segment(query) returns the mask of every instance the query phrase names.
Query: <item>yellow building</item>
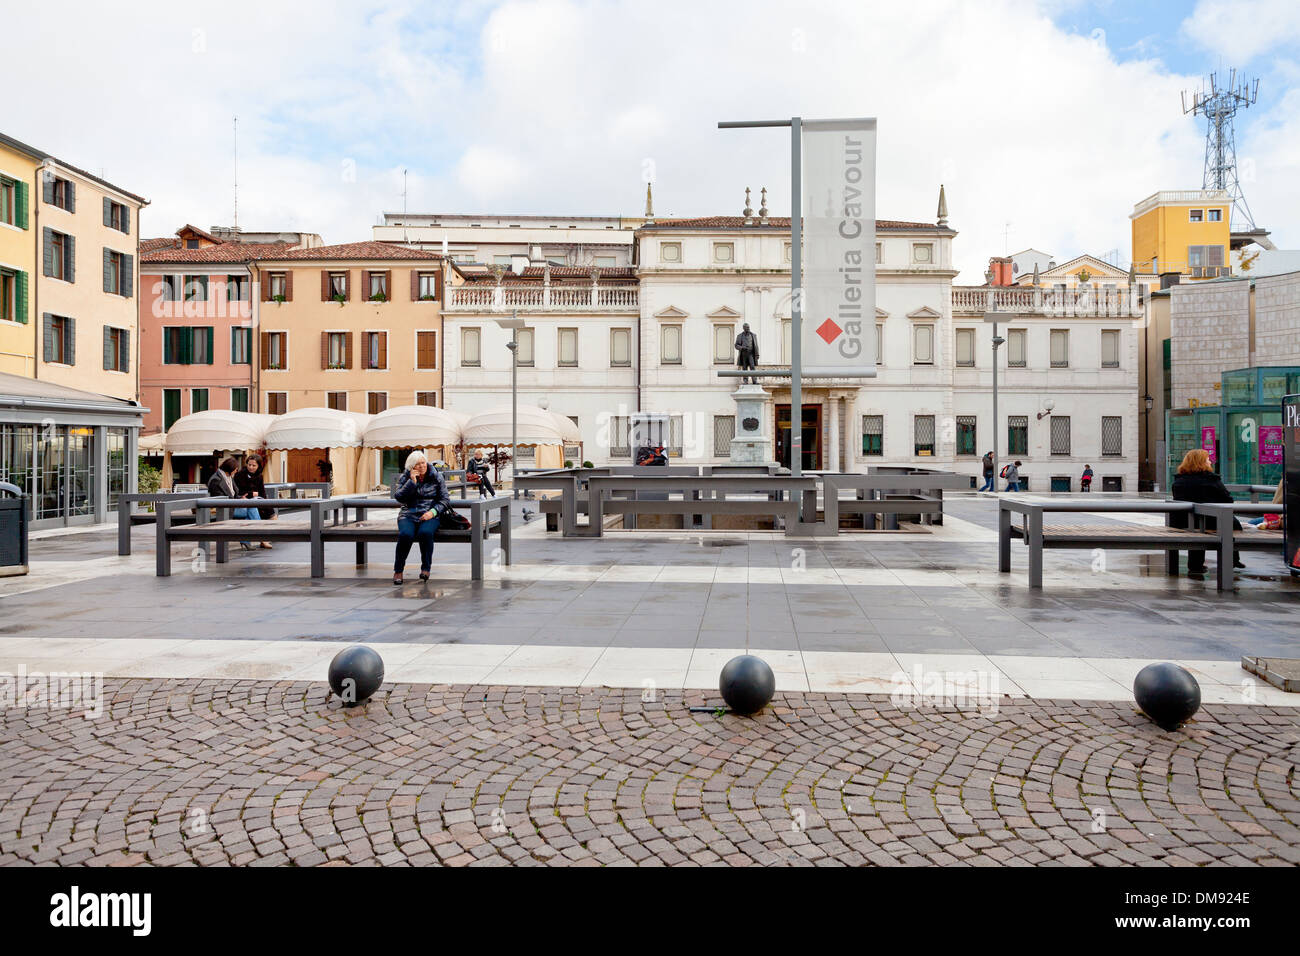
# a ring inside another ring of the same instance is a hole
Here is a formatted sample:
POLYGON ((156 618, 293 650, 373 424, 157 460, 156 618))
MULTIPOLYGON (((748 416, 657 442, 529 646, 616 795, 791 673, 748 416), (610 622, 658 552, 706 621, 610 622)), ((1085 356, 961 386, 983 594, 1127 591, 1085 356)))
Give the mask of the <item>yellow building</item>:
POLYGON ((1231 199, 1227 191, 1217 190, 1159 191, 1136 204, 1130 216, 1132 224, 1132 263, 1137 272, 1154 274, 1179 273, 1192 279, 1213 278, 1230 273, 1229 251, 1231 243, 1230 225, 1231 199))
POLYGON ((43 158, 40 153, 0 133, 0 372, 29 377, 33 376, 35 369, 36 327, 31 321, 33 284, 36 271, 33 198, 36 194, 37 170, 43 158))

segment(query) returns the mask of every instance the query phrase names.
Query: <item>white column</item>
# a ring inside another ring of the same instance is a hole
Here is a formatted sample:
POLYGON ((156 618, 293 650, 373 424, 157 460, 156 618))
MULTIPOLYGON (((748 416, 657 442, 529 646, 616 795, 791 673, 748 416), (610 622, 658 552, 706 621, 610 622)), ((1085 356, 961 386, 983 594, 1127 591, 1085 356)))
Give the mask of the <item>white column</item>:
POLYGON ((829 470, 833 472, 840 471, 839 413, 839 401, 833 392, 828 392, 828 402, 830 410, 829 458, 828 465, 829 470))
POLYGON ((845 454, 845 465, 843 470, 851 472, 858 472, 857 461, 861 447, 861 419, 857 409, 859 389, 853 388, 846 399, 845 454))

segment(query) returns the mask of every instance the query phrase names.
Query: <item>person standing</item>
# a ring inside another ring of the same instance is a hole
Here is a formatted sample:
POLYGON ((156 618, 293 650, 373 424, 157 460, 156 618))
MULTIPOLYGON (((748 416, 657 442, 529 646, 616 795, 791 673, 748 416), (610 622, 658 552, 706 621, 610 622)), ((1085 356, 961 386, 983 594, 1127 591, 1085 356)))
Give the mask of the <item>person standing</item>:
MULTIPOLYGON (((1234 500, 1216 472, 1205 449, 1193 448, 1186 453, 1175 475, 1171 491, 1172 500, 1199 503, 1230 503, 1234 500)), ((1204 549, 1188 551, 1188 575, 1204 575, 1206 570, 1204 549)), ((1189 528, 1189 515, 1185 513, 1170 514, 1170 527, 1189 528)), ((1206 518, 1206 531, 1217 531, 1217 521, 1212 518, 1206 518)), ((1236 555, 1234 550, 1234 567, 1241 568, 1245 566, 1236 555)), ((1241 524, 1234 517, 1233 522, 1234 530, 1241 530, 1241 524)))
POLYGON ((1009 492, 1018 492, 1021 490, 1020 485, 1020 476, 1019 469, 1022 463, 1021 461, 1017 460, 1004 469, 1004 476, 1007 481, 1007 486, 1005 490, 1009 492))
POLYGON ((984 480, 984 484, 979 488, 979 491, 994 491, 994 466, 993 451, 985 453, 982 463, 982 471, 984 480))
POLYGON ((1083 472, 1081 476, 1081 490, 1084 492, 1090 492, 1090 488, 1093 478, 1093 471, 1090 464, 1086 464, 1083 472))
POLYGON ((450 507, 450 500, 444 478, 438 470, 430 468, 426 456, 421 451, 413 451, 407 458, 405 471, 396 479, 393 496, 402 506, 398 518, 398 539, 396 548, 393 585, 403 584, 404 567, 413 543, 419 542, 421 557, 420 581, 429 580, 435 537, 441 513, 450 507))

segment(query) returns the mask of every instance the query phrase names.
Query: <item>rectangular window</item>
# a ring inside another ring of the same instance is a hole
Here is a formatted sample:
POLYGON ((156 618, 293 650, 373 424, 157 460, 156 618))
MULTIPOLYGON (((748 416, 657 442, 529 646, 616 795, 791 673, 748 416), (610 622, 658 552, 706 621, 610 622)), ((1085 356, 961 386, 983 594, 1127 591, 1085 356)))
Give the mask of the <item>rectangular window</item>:
POLYGON ((956 455, 961 456, 977 456, 977 421, 976 416, 956 416, 956 455))
POLYGON ((782 363, 788 365, 792 363, 792 320, 782 320, 782 348, 781 357, 782 363))
POLYGON ((252 329, 244 327, 232 327, 230 331, 231 335, 230 344, 230 363, 234 365, 251 364, 252 329))
POLYGON ((373 415, 387 410, 388 404, 387 392, 368 392, 368 413, 373 415))
POLYGON ((734 325, 715 325, 713 329, 714 351, 714 364, 731 364, 733 357, 733 341, 734 325))
POLYGON ((661 353, 660 364, 665 365, 680 365, 682 361, 682 325, 663 325, 661 329, 661 353))
POLYGON ((28 276, 26 272, 4 269, 0 269, 0 319, 26 324, 28 318, 27 305, 27 294, 28 276))
POLYGON ((735 435, 736 427, 734 415, 715 415, 713 419, 714 447, 713 452, 714 456, 726 458, 730 456, 731 442, 735 435))
POLYGON ((428 272, 423 272, 418 274, 418 299, 422 301, 431 301, 436 299, 437 285, 437 274, 428 272))
POLYGON ((164 327, 162 331, 163 345, 163 364, 189 364, 189 350, 190 344, 189 329, 185 327, 164 327))
POLYGON ((269 294, 272 301, 282 302, 287 300, 287 274, 283 272, 273 272, 269 274, 269 294))
POLYGON ((231 410, 245 412, 249 412, 249 393, 250 391, 248 387, 231 387, 230 404, 231 410))
POLYGON ((125 234, 130 234, 130 209, 123 204, 114 202, 105 197, 105 225, 125 234))
POLYGON ((72 256, 74 241, 72 237, 46 228, 45 233, 46 248, 45 253, 44 276, 67 281, 73 281, 72 270, 72 256))
POLYGON ((596 256, 594 259, 594 263, 597 267, 604 268, 613 268, 617 266, 616 257, 612 256, 596 256))
POLYGON ((209 407, 209 390, 206 388, 191 388, 191 413, 207 411, 209 407))
POLYGON ((681 457, 683 453, 684 419, 679 415, 674 415, 669 418, 669 439, 667 453, 669 457, 681 457))
POLYGON ((933 456, 935 452, 935 415, 915 415, 914 420, 914 456, 933 456))
POLYGON ((1067 456, 1071 454, 1070 417, 1053 415, 1050 419, 1050 432, 1051 454, 1055 456, 1067 456))
POLYGON ((1102 429, 1101 444, 1101 452, 1103 456, 1122 456, 1122 416, 1103 416, 1101 422, 1102 429))
POLYGON ((1200 245, 1188 247, 1188 265, 1193 277, 1212 277, 1220 275, 1224 264, 1224 250, 1222 245, 1200 245))
POLYGON ((1189 212, 1189 221, 1193 223, 1199 223, 1203 221, 1203 210, 1199 209, 1191 209, 1189 212))
POLYGON ((975 367, 975 329, 956 329, 956 365, 960 367, 975 367))
POLYGON ((349 333, 343 332, 328 332, 326 336, 326 357, 325 369, 343 369, 348 367, 348 347, 349 333))
MULTIPOLYGON (((129 298, 133 293, 133 256, 108 249, 104 249, 104 292, 129 298)), ((206 295, 206 277, 204 277, 204 289, 206 295)))
POLYGON ((631 367, 631 330, 626 328, 615 328, 610 330, 610 367, 631 367))
POLYGON ((75 365, 75 321, 71 318, 46 314, 46 343, 44 351, 45 361, 60 364, 75 365))
POLYGON ((1063 368, 1069 366, 1069 334, 1067 330, 1050 330, 1050 364, 1052 368, 1063 368))
POLYGON ((249 280, 248 276, 228 275, 226 279, 227 302, 249 302, 249 280))
POLYGON ((17 226, 17 199, 18 185, 16 181, 0 176, 0 223, 17 226))
POLYGON ((461 357, 461 365, 467 367, 480 367, 481 363, 480 346, 480 328, 462 328, 461 357))
POLYGON ((660 242, 660 261, 668 263, 680 263, 682 259, 682 251, 680 242, 660 242))
POLYGON ((437 369, 437 356, 436 339, 437 333, 433 331, 417 331, 416 336, 416 368, 422 370, 437 369))
POLYGON ((370 301, 386 301, 388 298, 388 285, 386 272, 370 272, 368 275, 368 285, 367 296, 370 301))
POLYGON ((116 328, 104 327, 104 370, 127 372, 127 343, 129 336, 127 330, 116 328))
POLYGON ((348 406, 347 399, 349 394, 345 391, 331 391, 326 394, 327 400, 327 407, 335 410, 346 411, 348 406))
POLYGON ((1008 367, 1019 368, 1027 367, 1027 331, 1023 329, 1012 329, 1007 332, 1008 367))
POLYGON ((521 328, 515 332, 518 347, 516 353, 516 361, 520 367, 533 367, 535 363, 535 330, 531 328, 521 328))
POLYGON ((609 416, 609 456, 613 458, 629 458, 632 453, 630 441, 630 416, 609 416))
POLYGON ((560 328, 558 332, 558 365, 562 367, 576 367, 578 363, 578 330, 574 328, 560 328))
POLYGON ((163 389, 163 406, 164 431, 168 431, 181 416, 181 394, 180 389, 163 389))
POLYGON ((188 330, 190 334, 191 344, 190 350, 191 364, 205 364, 210 365, 214 364, 214 352, 213 347, 214 327, 193 327, 188 330))
POLYGON ((1106 368, 1120 368, 1120 332, 1116 330, 1102 330, 1101 335, 1101 367, 1106 368))
POLYGON ((1008 434, 1007 438, 1008 454, 1012 456, 1028 454, 1028 416, 1008 416, 1008 434))
POLYGON ((1207 212, 1207 221, 1212 222, 1222 222, 1222 209, 1209 209, 1207 212))
POLYGON ((883 366, 883 323, 876 323, 875 328, 875 347, 876 351, 875 358, 875 364, 878 366, 883 366))
POLYGON ((348 297, 348 272, 330 272, 327 278, 327 300, 338 301, 345 301, 348 297))
POLYGON ((862 455, 872 457, 883 456, 883 415, 864 415, 862 419, 862 455))
POLYGON ((284 415, 287 411, 287 393, 283 392, 266 392, 267 406, 267 413, 273 415, 284 415))
POLYGON ((914 338, 914 365, 934 365, 934 325, 915 325, 913 332, 914 338))
POLYGON ((416 404, 422 406, 437 407, 437 399, 436 392, 430 391, 417 391, 415 395, 416 404))
POLYGON ((263 344, 262 367, 269 370, 287 370, 287 332, 268 332, 263 334, 263 344))
POLYGON ((208 275, 200 276, 184 276, 185 301, 208 301, 208 275))
POLYGON ((387 333, 383 331, 372 331, 364 333, 365 345, 365 368, 371 370, 387 370, 387 333))
POLYGON ((45 175, 45 198, 48 203, 70 212, 75 212, 75 185, 68 180, 54 176, 46 171, 45 175))

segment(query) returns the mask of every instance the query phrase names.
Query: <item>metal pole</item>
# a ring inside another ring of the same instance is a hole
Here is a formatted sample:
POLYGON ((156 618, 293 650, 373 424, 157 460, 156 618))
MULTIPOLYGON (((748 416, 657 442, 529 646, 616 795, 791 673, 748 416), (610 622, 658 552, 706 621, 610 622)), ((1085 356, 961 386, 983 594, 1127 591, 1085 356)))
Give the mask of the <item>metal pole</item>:
POLYGON ((518 331, 517 322, 517 309, 511 313, 516 326, 512 330, 512 338, 510 348, 512 359, 512 441, 511 446, 512 450, 511 461, 512 496, 518 499, 517 476, 517 355, 518 346, 517 335, 518 331))
POLYGON ((998 349, 999 345, 998 324, 994 321, 992 327, 993 336, 992 345, 992 393, 994 437, 993 446, 993 489, 996 494, 998 489, 997 485, 999 478, 999 438, 998 397, 998 349))
POLYGON ((792 325, 791 370, 791 433, 789 446, 791 454, 791 476, 797 478, 802 476, 802 411, 801 348, 802 294, 801 250, 802 228, 801 195, 801 117, 791 118, 791 311, 792 325))

